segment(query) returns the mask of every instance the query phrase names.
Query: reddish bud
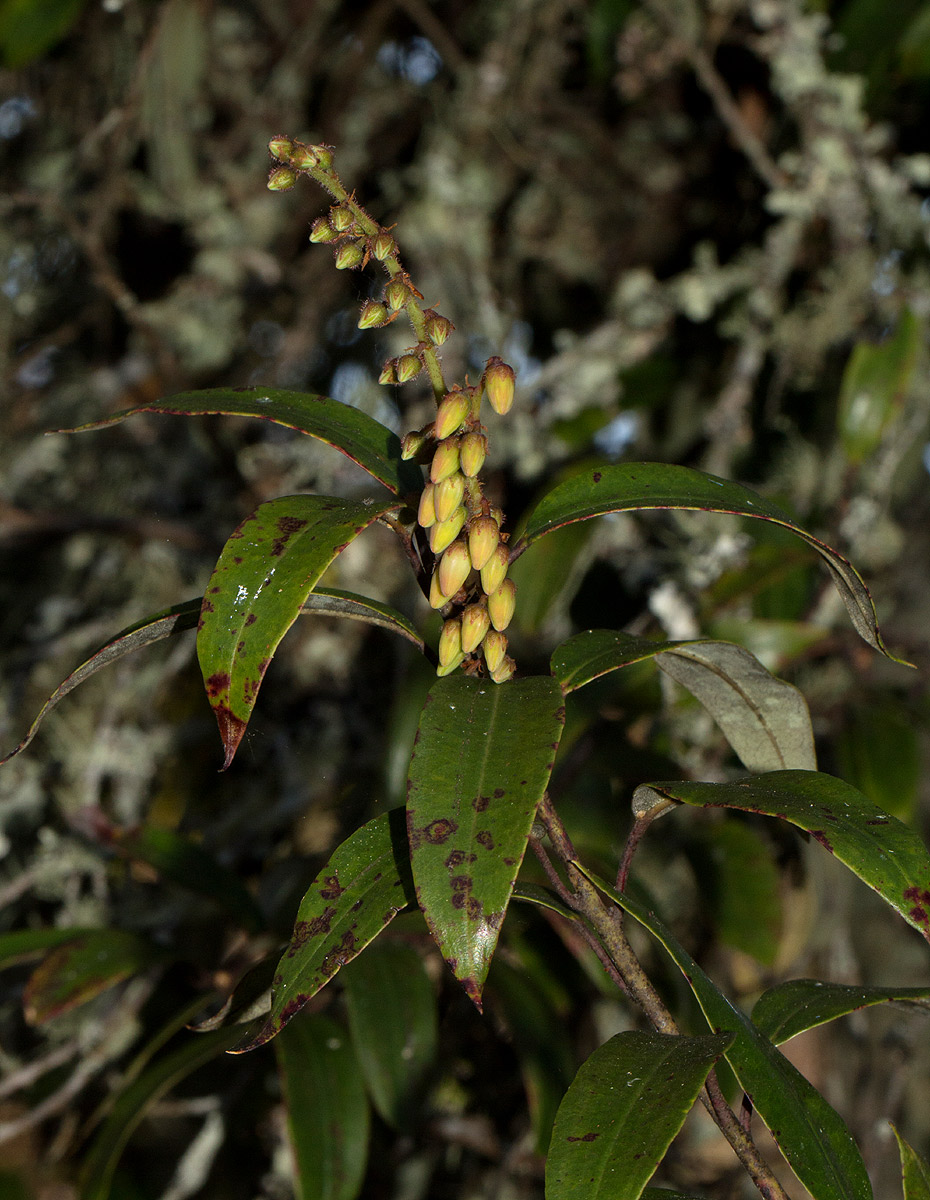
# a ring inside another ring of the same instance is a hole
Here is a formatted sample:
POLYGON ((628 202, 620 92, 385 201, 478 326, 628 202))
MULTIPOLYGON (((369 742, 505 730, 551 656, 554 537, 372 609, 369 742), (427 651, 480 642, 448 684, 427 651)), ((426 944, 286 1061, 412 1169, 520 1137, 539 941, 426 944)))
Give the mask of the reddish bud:
POLYGON ((362 307, 358 325, 359 329, 367 329, 381 326, 387 319, 387 310, 384 305, 368 299, 362 307))
POLYGON ((512 579, 506 578, 497 590, 489 595, 487 602, 490 620, 496 630, 501 631, 505 630, 511 622, 515 611, 516 587, 512 579))
POLYGON ((442 441, 460 429, 470 409, 470 399, 464 392, 453 392, 446 395, 439 405, 435 422, 434 430, 437 441, 442 441))
POLYGON ((490 618, 485 604, 479 602, 466 607, 461 617, 461 647, 464 653, 469 654, 480 645, 490 626, 490 618))
POLYGON ((459 620, 451 619, 444 622, 440 635, 438 649, 438 654, 440 666, 446 666, 457 658, 461 659, 463 653, 461 642, 461 626, 459 620))
POLYGON ((294 171, 287 167, 280 167, 272 170, 269 174, 267 184, 268 189, 274 191, 282 191, 291 189, 295 185, 297 177, 294 171))
POLYGON ((426 324, 426 333, 434 345, 439 346, 443 345, 455 328, 452 322, 447 318, 438 314, 432 314, 427 317, 426 324))
POLYGON ((455 595, 463 585, 469 574, 472 566, 466 545, 463 541, 454 541, 443 553, 438 566, 439 585, 443 594, 451 597, 455 595))
POLYGON ((498 590, 506 577, 509 564, 509 555, 507 547, 499 543, 481 569, 482 590, 489 596, 498 590))
POLYGON ((349 231, 355 223, 355 219, 353 213, 347 208, 341 205, 331 207, 329 219, 332 228, 338 232, 343 233, 349 231))
POLYGON ((333 164, 332 147, 320 144, 313 146, 306 146, 302 148, 313 155, 315 161, 315 165, 324 170, 329 170, 333 164))
POLYGON ((429 531, 429 544, 434 554, 438 555, 445 551, 458 536, 464 524, 466 513, 463 505, 447 520, 432 526, 429 531))
POLYGON ((398 311, 406 305, 408 297, 408 289, 401 278, 394 276, 385 287, 384 298, 391 311, 398 311))
POLYGON ((346 242, 339 247, 335 255, 335 264, 336 268, 341 270, 348 269, 354 269, 360 265, 364 257, 362 249, 354 242, 346 242))
POLYGON ((283 162, 288 163, 295 148, 291 139, 281 136, 276 136, 269 141, 268 148, 273 157, 283 162))
POLYGON ((371 245, 372 255, 379 261, 383 261, 392 255, 396 249, 396 244, 393 238, 387 232, 381 232, 373 241, 371 245))
POLYGON ((486 635, 482 644, 485 661, 488 669, 493 678, 494 673, 504 662, 507 646, 507 637, 502 633, 491 629, 486 635))
POLYGON ((430 477, 433 482, 437 483, 457 472, 459 468, 459 440, 454 437, 448 437, 441 442, 434 453, 430 469, 430 477))
POLYGON ((499 529, 491 517, 478 517, 469 526, 469 546, 472 562, 476 570, 482 571, 486 564, 497 549, 499 544, 499 529))
POLYGON ((460 452, 462 473, 469 477, 477 476, 485 461, 488 446, 487 439, 483 434, 473 432, 465 435, 462 440, 460 452))
POLYGON ((512 657, 506 656, 495 670, 491 670, 491 678, 496 683, 502 683, 508 681, 515 674, 516 665, 512 657))
POLYGON ((464 653, 459 653, 453 660, 444 666, 440 665, 437 669, 436 673, 438 677, 443 677, 447 676, 456 670, 461 665, 465 658, 464 653))
POLYGON ((422 364, 418 356, 414 354, 403 354, 397 361, 396 374, 398 383, 405 383, 413 379, 421 370, 422 364))
POLYGON ((434 526, 437 520, 435 505, 434 485, 427 483, 421 494, 418 509, 418 524, 423 528, 428 529, 434 526))
POLYGON ((426 443, 427 439, 423 431, 411 431, 404 435, 401 441, 401 456, 403 460, 408 460, 416 458, 426 443))
POLYGON ((434 485, 434 502, 437 521, 443 521, 448 519, 462 503, 464 497, 465 479, 458 471, 434 485))
POLYGON ((438 571, 432 575, 430 590, 429 601, 431 608, 438 610, 448 603, 450 598, 442 593, 439 583, 438 571))
POLYGON ((396 373, 397 359, 390 359, 385 362, 378 380, 379 384, 386 385, 392 385, 398 382, 396 373))
POLYGON ((309 170, 320 165, 317 148, 300 143, 295 143, 291 152, 290 160, 293 166, 299 170, 309 170))
POLYGON ((496 356, 489 359, 483 377, 483 383, 492 407, 499 415, 505 415, 510 409, 513 403, 515 387, 515 375, 513 369, 496 356))
POLYGON ((333 230, 326 217, 319 217, 313 222, 309 239, 312 243, 328 243, 334 241, 338 236, 335 230, 333 230))

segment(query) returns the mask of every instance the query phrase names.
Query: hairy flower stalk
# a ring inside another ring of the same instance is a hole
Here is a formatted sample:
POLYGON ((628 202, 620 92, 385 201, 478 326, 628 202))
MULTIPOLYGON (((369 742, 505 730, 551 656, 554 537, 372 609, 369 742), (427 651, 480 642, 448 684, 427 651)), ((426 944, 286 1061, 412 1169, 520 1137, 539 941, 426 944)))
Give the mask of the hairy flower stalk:
POLYGON ((305 173, 330 194, 335 201, 328 214, 312 223, 310 242, 332 245, 336 268, 350 271, 378 262, 388 277, 381 296, 363 302, 358 323, 360 329, 379 328, 406 314, 417 342, 385 363, 378 382, 396 387, 424 373, 430 380, 437 408, 434 422, 404 435, 401 457, 429 465, 429 474, 417 506, 417 551, 409 535, 408 555, 430 572, 420 577, 432 608, 441 610, 444 621, 438 647, 438 674, 444 676, 461 667, 469 674, 485 674, 500 684, 513 676, 516 664, 507 654, 506 630, 515 612, 516 588, 509 576, 508 534, 502 531, 503 514, 486 500, 480 475, 488 449, 487 431, 479 420, 483 395, 501 417, 512 408, 516 380, 513 369, 496 356, 489 359, 477 385, 446 385, 437 351, 455 329, 452 322, 431 307, 421 307, 422 297, 401 264, 396 239, 367 213, 346 190, 333 168, 332 147, 305 144, 280 135, 269 142, 269 150, 277 162, 269 177, 270 190, 288 190, 305 173))

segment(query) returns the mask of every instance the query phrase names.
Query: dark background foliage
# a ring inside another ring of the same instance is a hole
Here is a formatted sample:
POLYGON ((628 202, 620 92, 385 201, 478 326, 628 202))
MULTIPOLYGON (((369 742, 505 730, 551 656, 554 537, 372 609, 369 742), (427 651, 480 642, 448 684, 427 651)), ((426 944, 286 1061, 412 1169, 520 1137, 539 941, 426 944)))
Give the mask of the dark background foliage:
MULTIPOLYGON (((443 355, 448 378, 460 379, 498 352, 518 370, 518 405, 493 431, 491 484, 514 520, 543 483, 587 456, 683 462, 755 485, 852 557, 873 588, 886 639, 918 672, 881 662, 857 641, 811 556, 765 532, 708 516, 604 520, 586 539, 554 537, 523 571, 515 648, 522 667, 542 669, 557 637, 592 625, 732 637, 802 688, 811 706, 822 764, 926 832, 928 612, 928 310, 930 7, 913 1, 847 0, 830 5, 787 0, 529 0, 209 3, 187 0, 41 4, 10 0, 0 9, 0 104, 3 405, 0 409, 0 729, 10 749, 56 683, 103 640, 140 617, 200 593, 228 532, 262 500, 300 490, 365 496, 368 478, 326 447, 260 422, 144 417, 95 434, 44 434, 190 387, 262 384, 331 394, 401 431, 423 422, 430 406, 417 384, 394 392, 375 383, 385 355, 404 349, 403 331, 358 332, 358 305, 376 289, 372 274, 340 273, 306 233, 326 202, 308 185, 277 196, 264 189, 268 138, 276 132, 333 144, 341 177, 397 236, 417 287, 458 326, 443 355)), ((277 933, 287 936, 300 894, 339 837, 402 797, 407 748, 428 677, 407 650, 366 627, 307 618, 287 635, 233 771, 219 777, 220 750, 188 637, 117 664, 55 710, 33 748, 0 770, 0 890, 3 928, 113 925, 147 934, 178 958, 166 975, 144 974, 37 1028, 23 1021, 23 967, 2 974, 0 1166, 22 1194, 71 1197, 89 1120, 136 1046, 187 1001, 236 974, 257 952, 212 905, 112 856, 106 832, 142 824, 188 833, 251 885, 277 933)), ((705 959, 745 998, 780 973, 901 984, 926 980, 925 947, 795 840, 752 825, 753 842, 730 849, 713 820, 671 828, 648 859, 652 879, 705 959)), ((538 1197, 542 1183, 526 1118, 516 1004, 502 977, 482 1022, 430 957, 422 927, 411 918, 399 934, 424 951, 441 995, 443 1062, 420 1127, 401 1140, 377 1124, 366 1197, 538 1197)), ((116 1188, 125 1197, 289 1195, 271 1053, 217 1063, 142 1126, 116 1188)), ((631 785, 650 777, 724 778, 733 761, 699 711, 635 670, 570 713, 560 778, 565 817, 591 855, 608 861, 622 839, 631 785)), ((930 1128, 925 1027, 890 1011, 802 1041, 797 1061, 852 1122, 882 1196, 894 1175, 889 1116, 926 1152, 930 1128)), ((631 1017, 544 924, 516 915, 501 955, 548 996, 572 1064, 631 1017)), ((379 596, 423 620, 427 613, 389 539, 375 529, 338 560, 326 582, 379 596)), ((700 1126, 681 1142, 674 1182, 734 1196, 729 1150, 714 1151, 700 1126)))

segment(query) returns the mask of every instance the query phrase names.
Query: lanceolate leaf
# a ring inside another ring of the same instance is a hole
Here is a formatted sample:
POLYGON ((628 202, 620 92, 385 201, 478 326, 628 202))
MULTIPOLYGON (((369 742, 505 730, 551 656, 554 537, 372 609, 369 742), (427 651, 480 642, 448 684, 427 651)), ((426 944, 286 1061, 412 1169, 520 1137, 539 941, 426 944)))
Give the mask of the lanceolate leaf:
POLYGON ((736 783, 720 784, 681 782, 644 785, 634 792, 633 804, 637 811, 664 803, 680 802, 699 807, 726 807, 778 817, 805 830, 881 896, 930 941, 930 855, 918 836, 900 821, 878 809, 855 788, 831 776, 813 771, 778 771, 736 783))
POLYGON ((107 989, 165 959, 165 952, 135 934, 115 929, 96 929, 72 939, 53 950, 34 971, 25 988, 23 1001, 26 1018, 31 1024, 39 1024, 85 1003, 107 989))
POLYGON ((546 1200, 638 1200, 695 1101, 714 1062, 733 1043, 733 1034, 692 1037, 629 1032, 618 1034, 597 1049, 580 1068, 559 1109, 554 1126, 546 1168, 546 1200))
POLYGON ((300 495, 277 499, 262 505, 239 526, 226 544, 206 589, 198 632, 198 654, 207 692, 215 713, 226 752, 224 769, 230 765, 248 722, 265 672, 281 639, 296 618, 313 587, 334 558, 355 537, 392 506, 381 503, 348 501, 327 497, 300 495))
POLYGON ((914 1151, 901 1135, 896 1127, 892 1126, 897 1140, 902 1172, 903 1196, 904 1200, 930 1200, 930 1165, 914 1151))
MULTIPOLYGON (((183 603, 147 618, 120 632, 71 673, 48 699, 18 746, 0 760, 0 766, 26 748, 34 738, 43 719, 65 696, 93 674, 131 652, 197 626, 202 608, 202 597, 183 603)), ((424 643, 407 618, 386 604, 353 593, 332 589, 316 589, 306 599, 300 609, 300 613, 356 619, 393 632, 409 640, 422 651, 424 643)))
POLYGON ((863 1008, 886 1002, 905 1002, 926 1009, 930 1008, 930 987, 905 987, 901 988, 863 987, 826 982, 812 979, 793 979, 777 985, 765 991, 756 1003, 752 1013, 753 1023, 777 1045, 805 1031, 863 1008))
POLYGON ((94 934, 98 930, 83 928, 42 928, 10 931, 0 935, 0 968, 7 967, 39 956, 49 950, 68 942, 94 934))
POLYGON ((397 809, 374 818, 340 845, 305 894, 298 912, 292 940, 280 963, 272 986, 272 1006, 268 1018, 256 1034, 235 1048, 236 1054, 254 1049, 275 1036, 340 969, 355 957, 414 897, 405 835, 403 810, 397 809))
POLYGON ((817 1200, 872 1200, 871 1186, 859 1151, 840 1116, 744 1014, 729 1001, 653 913, 625 894, 619 894, 577 862, 577 866, 599 889, 644 926, 659 941, 682 972, 713 1031, 735 1034, 735 1039, 724 1056, 798 1178, 817 1200))
POLYGON ((342 973, 351 1033, 357 1056, 374 1106, 387 1123, 399 1129, 410 1128, 421 1106, 437 1048, 438 1032, 437 1002, 434 990, 419 954, 412 947, 393 941, 380 940, 367 947, 342 973))
POLYGON ((477 1006, 528 839, 536 808, 546 789, 564 721, 561 688, 552 677, 533 677, 498 685, 462 676, 450 676, 434 684, 424 707, 409 768, 407 814, 413 873, 420 906, 444 957, 477 1006))
POLYGON ((275 1044, 295 1162, 297 1200, 354 1200, 358 1196, 366 1164, 368 1144, 369 1110, 357 1063, 347 1032, 327 1017, 306 1015, 289 1026, 275 1044))
POLYGON ((654 509, 706 510, 762 519, 790 529, 820 553, 828 566, 857 632, 873 647, 892 658, 881 640, 872 599, 861 577, 843 556, 796 525, 779 507, 743 486, 675 464, 635 463, 612 465, 586 470, 559 484, 545 495, 530 515, 522 538, 515 548, 516 553, 546 533, 567 524, 618 511, 654 509))
POLYGON ((77 432, 103 428, 142 412, 176 415, 226 415, 256 417, 303 432, 340 450, 397 495, 418 492, 422 486, 422 472, 412 463, 401 460, 399 439, 394 433, 361 411, 328 397, 283 390, 244 388, 240 389, 214 389, 179 394, 154 403, 123 411, 102 420, 60 432, 77 432))
POLYGON ((676 642, 653 642, 618 631, 594 630, 576 635, 557 649, 552 658, 552 670, 567 693, 608 672, 651 657, 659 668, 690 691, 709 712, 747 768, 754 771, 779 770, 788 768, 817 769, 809 712, 803 696, 796 688, 770 674, 749 651, 731 643, 703 640, 676 642))

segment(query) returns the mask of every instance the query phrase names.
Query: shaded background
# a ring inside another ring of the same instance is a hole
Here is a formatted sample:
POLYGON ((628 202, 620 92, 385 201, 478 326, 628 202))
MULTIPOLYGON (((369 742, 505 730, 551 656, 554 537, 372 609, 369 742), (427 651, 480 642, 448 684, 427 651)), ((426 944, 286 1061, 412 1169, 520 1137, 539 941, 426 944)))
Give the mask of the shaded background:
MULTIPOLYGON (((857 640, 824 574, 804 548, 769 531, 701 515, 603 520, 585 537, 550 538, 522 562, 517 661, 540 670, 557 639, 591 625, 733 638, 803 689, 812 710, 822 764, 926 832, 930 404, 927 385, 930 7, 918 0, 802 4, 793 0, 553 0, 197 3, 7 1, 0 9, 2 143, 0 505, 3 749, 13 745, 60 678, 122 626, 201 592, 227 535, 261 501, 302 489, 365 496, 369 477, 320 444, 257 421, 144 417, 99 433, 44 435, 187 388, 255 384, 331 394, 401 431, 427 419, 423 387, 379 388, 380 363, 407 343, 400 326, 361 335, 358 305, 381 286, 372 273, 334 272, 329 251, 306 240, 325 200, 308 184, 275 196, 264 188, 268 137, 279 133, 334 144, 341 178, 397 237, 416 285, 458 328, 442 352, 447 379, 476 378, 490 353, 518 369, 518 404, 492 431, 491 484, 515 520, 543 484, 588 457, 682 462, 757 486, 853 559, 872 587, 887 642, 919 670, 882 662, 857 640)), ((325 853, 361 821, 402 798, 407 749, 427 678, 407 650, 366 627, 306 619, 291 631, 270 672, 236 767, 226 776, 189 636, 119 663, 53 712, 32 749, 0 770, 0 891, 3 927, 118 925, 148 935, 177 956, 167 975, 144 974, 37 1028, 22 1019, 23 967, 3 972, 0 1061, 14 1084, 3 1089, 0 1165, 26 1196, 71 1197, 90 1116, 141 1037, 252 952, 210 905, 111 858, 104 831, 143 823, 191 835, 249 883, 282 936, 325 853)), ((780 973, 899 984, 927 981, 926 946, 796 840, 775 830, 693 816, 646 854, 644 869, 691 943, 746 1002, 780 973)), ((541 1196, 520 1069, 547 1056, 514 1043, 522 1012, 503 982, 483 1024, 433 963, 448 1056, 417 1130, 401 1140, 377 1125, 366 1197, 541 1196)), ((631 786, 648 777, 725 778, 735 764, 701 711, 635 670, 578 705, 558 778, 565 815, 589 854, 608 863, 622 840, 631 786)), ((270 1055, 220 1063, 176 1109, 155 1114, 132 1142, 120 1196, 285 1196, 291 1193, 270 1055), (200 1178, 175 1167, 200 1130, 200 1178)), ((797 1061, 852 1123, 881 1196, 897 1194, 888 1117, 926 1154, 930 1123, 925 1024, 891 1011, 804 1040, 797 1061)), ((572 1063, 630 1018, 528 917, 502 953, 546 992, 572 1063)), ((376 529, 337 561, 326 582, 381 597, 422 621, 427 613, 389 539, 376 529)), ((733 1196, 732 1164, 699 1127, 682 1138, 669 1182, 733 1196)))

